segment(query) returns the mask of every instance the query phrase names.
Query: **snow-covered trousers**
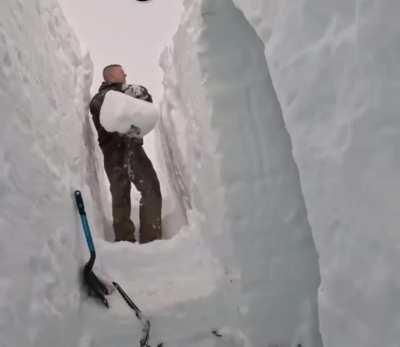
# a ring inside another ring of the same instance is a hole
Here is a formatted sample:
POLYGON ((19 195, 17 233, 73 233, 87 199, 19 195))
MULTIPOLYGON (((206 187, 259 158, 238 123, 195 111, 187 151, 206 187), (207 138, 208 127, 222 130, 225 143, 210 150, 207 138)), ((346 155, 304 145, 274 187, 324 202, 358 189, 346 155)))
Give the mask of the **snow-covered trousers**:
POLYGON ((133 139, 129 139, 116 145, 112 143, 102 146, 104 158, 104 165, 110 184, 110 189, 112 197, 112 205, 113 225, 116 241, 126 240, 127 241, 135 242, 135 238, 134 234, 135 228, 134 224, 130 218, 131 210, 131 200, 130 195, 132 182, 141 194, 140 207, 139 213, 140 219, 140 224, 139 239, 140 243, 146 243, 157 239, 161 239, 161 214, 162 200, 159 181, 156 173, 150 160, 147 156, 142 145, 135 143, 133 139))

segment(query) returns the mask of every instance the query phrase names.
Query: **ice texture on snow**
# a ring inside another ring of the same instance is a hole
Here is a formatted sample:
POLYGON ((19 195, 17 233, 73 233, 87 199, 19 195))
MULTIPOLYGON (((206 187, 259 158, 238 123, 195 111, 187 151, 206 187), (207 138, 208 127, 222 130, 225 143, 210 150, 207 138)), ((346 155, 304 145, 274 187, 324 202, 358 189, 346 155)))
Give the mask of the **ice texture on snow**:
POLYGON ((296 1, 256 0, 235 0, 236 5, 242 10, 266 44, 268 61, 285 120, 293 142, 294 155, 298 165, 309 218, 319 253, 322 279, 320 298, 321 333, 326 347, 350 346, 354 347, 399 346, 400 334, 400 302, 398 298, 400 283, 397 265, 400 261, 399 243, 400 207, 399 160, 400 110, 400 68, 398 63, 400 30, 399 17, 400 3, 394 0, 382 1, 347 0, 324 2, 313 0, 296 1), (273 21, 268 23, 271 12, 275 14, 273 21))
POLYGON ((71 187, 80 187, 89 196, 88 181, 96 191, 95 171, 91 169, 95 164, 90 156, 92 136, 85 114, 91 77, 91 63, 87 53, 82 53, 78 43, 65 21, 56 2, 48 0, 16 1, 4 0, 0 5, 0 100, 2 115, 0 156, 1 160, 0 179, 0 258, 0 345, 5 347, 26 346, 62 346, 69 347, 77 345, 78 333, 81 329, 78 311, 80 304, 80 292, 78 270, 81 264, 81 236, 77 232, 79 224, 71 199, 71 187))
POLYGON ((214 254, 226 269, 225 292, 229 294, 230 305, 236 306, 226 318, 226 325, 241 330, 237 334, 254 346, 289 346, 300 344, 307 346, 322 346, 318 329, 317 295, 319 280, 318 262, 301 191, 297 168, 292 157, 290 140, 283 121, 281 111, 268 71, 262 42, 241 12, 237 10, 231 0, 186 2, 184 16, 174 40, 174 47, 164 53, 161 63, 165 72, 165 97, 161 122, 167 156, 174 165, 171 177, 178 194, 184 197, 182 204, 204 214, 207 227, 202 232, 214 254))

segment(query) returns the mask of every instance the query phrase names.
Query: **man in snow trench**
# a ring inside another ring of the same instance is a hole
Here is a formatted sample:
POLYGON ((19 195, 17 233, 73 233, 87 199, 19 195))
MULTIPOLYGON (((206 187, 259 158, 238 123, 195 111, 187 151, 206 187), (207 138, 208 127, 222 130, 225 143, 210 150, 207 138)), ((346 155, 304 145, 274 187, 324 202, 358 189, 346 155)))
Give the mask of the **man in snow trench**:
POLYGON ((131 206, 130 192, 132 182, 141 194, 140 209, 140 243, 146 243, 161 238, 161 209, 162 201, 159 182, 156 173, 150 160, 143 149, 143 139, 126 134, 121 134, 117 132, 109 132, 100 124, 100 112, 106 93, 111 90, 117 91, 152 103, 152 98, 145 87, 137 85, 126 84, 126 74, 120 65, 114 64, 106 66, 103 70, 103 76, 104 80, 97 93, 90 102, 90 109, 97 132, 99 144, 104 156, 104 167, 110 183, 110 189, 112 197, 112 205, 113 225, 115 236, 115 241, 136 241, 134 234, 135 226, 130 218, 131 206))

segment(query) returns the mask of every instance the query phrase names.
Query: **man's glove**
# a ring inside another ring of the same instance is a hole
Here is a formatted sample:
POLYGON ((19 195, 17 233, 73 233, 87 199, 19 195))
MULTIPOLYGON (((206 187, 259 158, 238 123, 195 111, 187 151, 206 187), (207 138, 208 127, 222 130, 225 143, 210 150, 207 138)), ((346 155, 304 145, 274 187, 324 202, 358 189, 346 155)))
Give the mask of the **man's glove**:
POLYGON ((152 97, 144 86, 130 84, 125 86, 122 90, 124 93, 131 96, 145 101, 152 102, 152 97))
POLYGON ((133 125, 131 125, 130 130, 124 134, 129 138, 132 139, 133 142, 140 145, 143 145, 143 140, 140 136, 140 132, 141 132, 139 128, 133 125))

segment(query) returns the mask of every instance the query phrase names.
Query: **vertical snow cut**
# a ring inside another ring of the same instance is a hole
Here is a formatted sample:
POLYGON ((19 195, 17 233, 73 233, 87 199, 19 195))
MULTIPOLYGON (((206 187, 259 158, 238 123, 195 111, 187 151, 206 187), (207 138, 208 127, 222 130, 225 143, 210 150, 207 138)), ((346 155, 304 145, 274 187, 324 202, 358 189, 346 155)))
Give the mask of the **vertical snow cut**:
POLYGON ((87 193, 87 185, 94 172, 89 173, 90 169, 82 133, 88 134, 86 146, 92 139, 86 120, 86 106, 91 78, 91 62, 89 56, 81 52, 78 42, 66 22, 56 2, 51 0, 15 1, 6 0, 0 3, 0 102, 2 110, 2 124, 0 128, 0 156, 2 164, 0 171, 0 327, 1 345, 6 347, 19 346, 50 346, 69 347, 77 345, 81 329, 79 315, 80 297, 78 272, 81 255, 80 246, 79 222, 72 202, 71 191, 73 187, 81 187, 87 193))
POLYGON ((400 98, 400 66, 398 59, 400 48, 400 24, 398 17, 400 2, 395 0, 381 1, 343 0, 324 2, 316 0, 293 1, 283 0, 235 0, 264 40, 273 80, 293 144, 294 156, 298 165, 309 218, 319 254, 322 282, 319 301, 321 332, 326 347, 350 346, 354 347, 399 346, 400 334, 400 310, 398 265, 400 261, 399 242, 400 206, 399 202, 400 188, 399 180, 400 98), (263 22, 273 1, 276 6, 276 15, 270 37, 263 32, 263 22))
POLYGON ((181 187, 185 187, 185 198, 190 200, 192 208, 204 214, 206 227, 203 234, 214 254, 224 264, 226 277, 226 293, 230 293, 230 314, 220 335, 222 340, 235 341, 235 346, 322 346, 319 332, 317 299, 319 282, 318 258, 308 220, 299 180, 298 171, 293 158, 290 140, 270 77, 264 53, 264 45, 254 30, 231 0, 186 2, 184 16, 174 40, 174 47, 164 53, 161 63, 166 73, 164 111, 162 122, 175 169, 180 170, 181 187))

